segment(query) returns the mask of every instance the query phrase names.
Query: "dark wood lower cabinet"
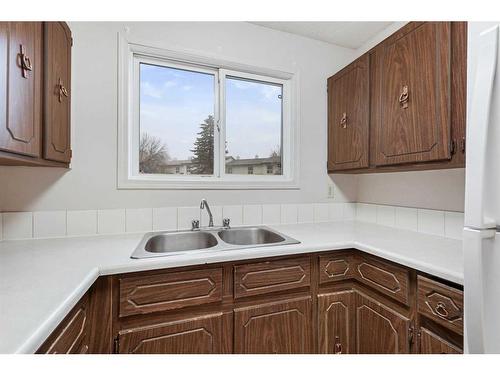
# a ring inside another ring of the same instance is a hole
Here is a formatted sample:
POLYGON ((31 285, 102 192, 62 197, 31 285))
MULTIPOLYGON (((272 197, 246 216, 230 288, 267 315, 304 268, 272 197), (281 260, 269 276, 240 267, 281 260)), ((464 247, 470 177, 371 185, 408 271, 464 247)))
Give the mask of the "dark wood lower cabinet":
POLYGON ((234 331, 235 353, 242 354, 256 353, 263 354, 303 354, 312 352, 311 347, 311 296, 302 298, 287 300, 274 303, 269 303, 236 309, 234 313, 234 331))
POLYGON ((40 348, 37 353, 203 354, 250 353, 300 354, 309 353, 339 354, 461 353, 463 345, 462 328, 463 293, 461 287, 424 275, 417 275, 417 271, 352 249, 341 251, 289 256, 151 271, 100 277, 40 348))
POLYGON ((362 294, 358 294, 356 308, 356 352, 360 354, 405 354, 410 353, 410 319, 402 315, 379 300, 376 300, 362 294))
POLYGON ((118 352, 128 354, 215 354, 222 353, 222 312, 217 314, 205 315, 195 317, 183 320, 170 322, 151 326, 131 329, 120 332, 118 338, 118 352))
POLYGON ((458 348, 458 347, 437 334, 425 328, 421 328, 420 333, 420 341, 419 354, 462 354, 462 349, 458 348))

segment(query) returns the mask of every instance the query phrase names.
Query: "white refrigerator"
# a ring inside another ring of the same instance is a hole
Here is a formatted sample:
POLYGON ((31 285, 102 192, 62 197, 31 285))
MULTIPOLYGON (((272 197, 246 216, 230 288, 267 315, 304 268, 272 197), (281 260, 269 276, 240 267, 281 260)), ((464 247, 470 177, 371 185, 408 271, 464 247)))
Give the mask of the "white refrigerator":
POLYGON ((467 145, 466 168, 464 247, 464 296, 465 300, 464 313, 465 331, 464 344, 466 353, 500 353, 500 54, 499 42, 500 36, 500 22, 468 22, 467 133, 466 137, 467 145))

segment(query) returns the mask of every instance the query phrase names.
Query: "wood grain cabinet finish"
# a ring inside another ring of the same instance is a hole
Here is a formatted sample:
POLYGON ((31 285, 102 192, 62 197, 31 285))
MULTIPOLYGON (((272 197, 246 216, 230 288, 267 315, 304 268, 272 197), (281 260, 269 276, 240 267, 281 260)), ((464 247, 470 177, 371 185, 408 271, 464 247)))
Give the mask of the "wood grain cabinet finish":
POLYGON ((44 47, 45 55, 44 94, 44 158, 50 160, 66 163, 70 163, 71 157, 70 132, 71 66, 71 47, 72 43, 71 32, 69 28, 65 22, 44 22, 44 47))
POLYGON ((126 354, 215 354, 222 353, 222 313, 215 313, 217 314, 205 315, 183 320, 164 323, 146 327, 142 327, 121 331, 118 337, 118 352, 126 354))
POLYGON ((360 293, 357 294, 356 315, 356 352, 359 354, 401 354, 410 353, 410 319, 382 302, 360 293))
POLYGON ((461 354, 464 352, 459 348, 445 339, 441 337, 437 334, 425 328, 421 328, 420 333, 420 339, 419 354, 461 354))
POLYGON ((235 298, 240 298, 275 292, 310 286, 310 261, 308 257, 300 257, 300 258, 280 260, 256 263, 237 265, 234 268, 234 294, 235 298))
POLYGON ((43 73, 42 52, 42 22, 0 22, 0 150, 32 157, 39 157, 41 150, 41 126, 42 122, 41 113, 41 94, 43 73))
POLYGON ((328 170, 341 170, 368 167, 369 161, 369 106, 370 102, 369 95, 369 57, 367 53, 328 80, 328 170))
POLYGON ((301 298, 291 299, 273 303, 265 303, 253 306, 234 309, 234 351, 238 354, 303 354, 312 352, 311 338, 312 332, 311 296, 301 298))
POLYGON ((123 317, 138 314, 144 314, 181 308, 189 306, 200 305, 220 301, 222 300, 222 268, 192 270, 191 271, 171 272, 166 272, 161 274, 146 276, 125 276, 119 279, 119 292, 120 296, 119 309, 119 316, 123 317))
POLYGON ((357 274, 356 268, 358 263, 357 257, 350 252, 339 252, 327 255, 323 255, 319 257, 319 282, 322 284, 341 280, 345 280, 355 278, 357 274))
POLYGON ((419 275, 417 280, 418 300, 418 312, 432 320, 457 333, 461 334, 463 331, 463 292, 459 290, 419 275))
POLYGON ((380 99, 376 102, 379 119, 376 124, 375 135, 375 159, 376 165, 386 165, 450 159, 450 98, 451 76, 451 22, 426 22, 424 23, 415 23, 397 32, 382 44, 376 56, 376 78, 374 82, 374 95, 380 99))
POLYGON ((39 349, 36 353, 45 354, 85 354, 89 352, 90 340, 90 318, 89 297, 87 293, 78 303, 39 349))
POLYGON ((319 353, 324 354, 351 354, 355 353, 355 322, 356 292, 353 290, 340 291, 318 295, 318 314, 319 328, 318 326, 319 353))
POLYGON ((406 305, 409 305, 409 278, 410 280, 409 270, 402 267, 391 264, 387 262, 381 261, 370 256, 364 256, 359 258, 359 260, 356 266, 356 278, 364 284, 406 305))

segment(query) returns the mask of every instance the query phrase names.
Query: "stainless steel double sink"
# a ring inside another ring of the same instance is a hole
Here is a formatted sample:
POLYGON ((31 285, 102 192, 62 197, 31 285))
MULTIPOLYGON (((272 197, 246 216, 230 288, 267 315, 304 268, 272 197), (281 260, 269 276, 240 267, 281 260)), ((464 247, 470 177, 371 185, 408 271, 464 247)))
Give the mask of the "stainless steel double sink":
POLYGON ((301 242, 290 237, 264 226, 253 226, 251 227, 219 228, 209 228, 191 231, 152 232, 145 235, 133 253, 131 257, 136 259, 153 257, 178 255, 187 253, 209 251, 234 250, 244 248, 297 244, 301 242))

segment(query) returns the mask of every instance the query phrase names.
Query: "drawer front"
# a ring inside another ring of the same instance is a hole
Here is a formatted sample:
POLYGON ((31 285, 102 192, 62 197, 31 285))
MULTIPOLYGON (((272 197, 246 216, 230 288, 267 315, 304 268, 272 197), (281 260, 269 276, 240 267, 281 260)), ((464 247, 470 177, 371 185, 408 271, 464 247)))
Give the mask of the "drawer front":
POLYGON ((158 275, 125 277, 120 279, 120 292, 119 315, 121 317, 139 314, 144 314, 215 302, 222 300, 222 285, 223 275, 222 268, 176 272, 172 272, 158 275))
POLYGON ((356 266, 356 279, 360 282, 375 289, 380 292, 408 306, 409 304, 409 271, 403 268, 368 257, 363 256, 360 257, 356 266))
POLYGON ((350 279, 356 277, 356 258, 353 254, 341 252, 337 254, 319 256, 319 270, 320 274, 319 279, 320 284, 322 284, 334 281, 350 279))
POLYGON ((280 260, 240 265, 234 266, 234 297, 239 298, 269 293, 309 286, 310 284, 310 262, 309 258, 296 258, 294 259, 280 260))
POLYGON ((87 293, 78 303, 40 348, 36 353, 53 354, 86 354, 89 350, 89 331, 90 327, 89 306, 89 299, 87 293))
POLYGON ((463 292, 459 290, 440 283, 422 276, 418 276, 417 282, 418 286, 418 312, 423 315, 452 330, 463 335, 463 292))
POLYGON ((462 354, 462 350, 453 344, 449 342, 445 339, 434 333, 424 328, 421 328, 420 335, 420 349, 419 354, 462 354))

